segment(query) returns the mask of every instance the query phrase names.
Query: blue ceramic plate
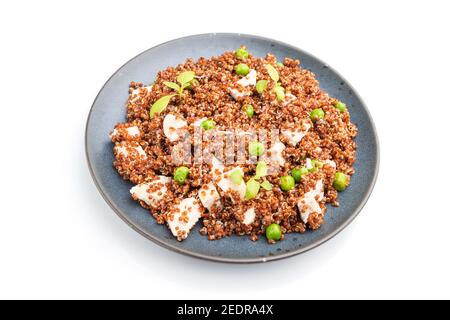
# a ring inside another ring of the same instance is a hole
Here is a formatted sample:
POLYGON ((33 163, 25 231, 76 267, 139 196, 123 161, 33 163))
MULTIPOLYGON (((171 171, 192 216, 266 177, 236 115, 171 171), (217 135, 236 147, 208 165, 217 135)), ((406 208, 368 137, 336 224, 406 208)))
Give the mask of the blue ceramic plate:
POLYGON ((321 244, 333 237, 353 220, 365 204, 375 184, 378 169, 379 157, 378 143, 374 125, 367 109, 362 100, 348 82, 326 64, 313 56, 293 46, 277 41, 256 36, 237 34, 206 34, 186 37, 165 43, 144 52, 129 61, 113 74, 100 91, 89 113, 86 130, 86 154, 92 176, 101 194, 114 211, 128 224, 138 232, 158 244, 175 251, 200 258, 218 261, 239 263, 262 262, 284 258, 304 252, 321 244), (351 184, 344 192, 340 193, 340 207, 336 208, 329 206, 322 227, 314 232, 287 234, 285 240, 270 246, 262 236, 258 242, 251 242, 248 237, 231 236, 217 241, 208 241, 206 237, 199 234, 200 222, 185 241, 179 243, 166 227, 157 224, 148 212, 131 199, 129 192, 132 185, 122 179, 112 166, 113 158, 112 146, 108 134, 117 122, 125 122, 126 112, 125 104, 128 96, 128 86, 131 81, 151 83, 159 70, 182 63, 188 58, 208 57, 221 54, 225 51, 234 50, 244 44, 253 55, 263 57, 269 52, 274 54, 279 59, 289 57, 301 60, 301 66, 314 72, 322 88, 332 96, 347 103, 352 120, 358 127, 359 133, 356 139, 357 145, 357 160, 354 167, 356 172, 352 177, 351 184))

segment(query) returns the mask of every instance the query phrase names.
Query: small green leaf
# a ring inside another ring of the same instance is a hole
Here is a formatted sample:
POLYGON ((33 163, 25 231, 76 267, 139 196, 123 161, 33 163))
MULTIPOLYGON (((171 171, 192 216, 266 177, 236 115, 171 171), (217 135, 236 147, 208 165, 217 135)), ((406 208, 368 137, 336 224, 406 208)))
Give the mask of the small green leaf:
POLYGON ((269 74, 269 75, 274 82, 277 83, 279 79, 279 75, 276 69, 271 65, 267 64, 265 66, 269 74))
POLYGON ((230 174, 230 178, 233 183, 237 185, 239 185, 243 182, 243 178, 242 174, 240 170, 235 170, 230 174))
POLYGON ((267 162, 261 161, 257 163, 256 169, 256 173, 254 178, 256 179, 260 179, 262 177, 266 176, 268 171, 268 167, 266 163, 267 162))
POLYGON ((185 71, 177 76, 177 80, 180 84, 180 85, 185 87, 188 83, 194 79, 195 75, 196 74, 192 71, 185 71))
POLYGON ((248 200, 255 198, 258 194, 260 187, 260 183, 253 179, 250 179, 246 184, 246 191, 245 198, 248 200))
POLYGON ((180 86, 177 84, 173 82, 170 82, 166 81, 162 83, 165 83, 163 84, 170 88, 178 92, 180 91, 180 86))
POLYGON ((170 95, 164 96, 159 99, 151 106, 150 113, 150 118, 153 118, 155 113, 161 114, 160 113, 166 108, 170 101, 170 99, 176 94, 172 94, 170 95))
POLYGON ((261 80, 257 81, 256 85, 256 89, 259 94, 260 94, 264 91, 266 90, 268 84, 268 80, 261 80))
POLYGON ((265 180, 267 181, 263 181, 261 184, 261 187, 264 189, 268 191, 272 190, 273 186, 272 185, 269 181, 265 180))
POLYGON ((275 92, 278 100, 281 101, 283 101, 285 98, 285 92, 284 88, 280 86, 276 86, 274 89, 275 92))

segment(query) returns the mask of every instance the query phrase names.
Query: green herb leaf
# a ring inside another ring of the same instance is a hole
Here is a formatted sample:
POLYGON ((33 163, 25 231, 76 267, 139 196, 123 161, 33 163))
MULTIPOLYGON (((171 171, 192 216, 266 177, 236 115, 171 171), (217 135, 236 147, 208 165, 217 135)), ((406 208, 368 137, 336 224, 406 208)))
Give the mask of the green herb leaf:
POLYGON ((256 173, 254 178, 256 179, 260 179, 262 177, 266 176, 268 172, 268 167, 265 161, 259 161, 256 167, 256 173))
POLYGON ((159 99, 151 106, 150 113, 150 118, 153 118, 155 113, 161 114, 160 113, 166 108, 170 101, 170 99, 176 94, 172 94, 170 95, 164 96, 159 99))
POLYGON ((180 84, 180 85, 185 87, 188 83, 194 79, 195 75, 196 74, 192 71, 185 71, 177 76, 177 80, 180 84))
POLYGON ((276 69, 271 65, 267 64, 265 66, 269 74, 269 75, 274 82, 277 83, 279 79, 279 75, 276 69))
POLYGON ((272 185, 269 181, 265 180, 267 181, 263 181, 261 184, 261 187, 264 189, 268 191, 272 190, 273 186, 272 185))
POLYGON ((242 174, 240 170, 235 170, 230 174, 230 178, 233 183, 237 185, 239 185, 243 182, 243 178, 242 174))
POLYGON ((246 192, 245 197, 248 201, 249 200, 256 197, 258 194, 260 187, 260 183, 258 182, 254 179, 249 179, 251 180, 247 181, 246 188, 246 192))
POLYGON ((274 89, 275 92, 278 100, 281 101, 283 101, 285 98, 285 89, 282 87, 277 85, 274 89))
POLYGON ((170 82, 166 81, 162 83, 165 83, 163 84, 170 88, 178 92, 180 91, 180 86, 177 84, 173 82, 170 82))
POLYGON ((268 84, 268 80, 261 80, 257 81, 256 85, 256 89, 259 94, 260 94, 264 91, 266 90, 268 84))

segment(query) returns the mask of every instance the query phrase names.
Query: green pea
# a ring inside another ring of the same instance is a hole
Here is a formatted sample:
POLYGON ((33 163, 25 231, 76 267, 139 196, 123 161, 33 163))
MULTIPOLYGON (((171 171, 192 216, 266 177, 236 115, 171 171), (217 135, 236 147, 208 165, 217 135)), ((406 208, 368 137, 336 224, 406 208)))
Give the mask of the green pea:
POLYGON ((293 177, 289 175, 285 176, 282 176, 280 179, 280 186, 283 191, 289 191, 294 188, 295 184, 295 181, 293 177))
POLYGON ((267 239, 276 241, 280 240, 282 232, 281 233, 281 228, 279 224, 273 223, 266 228, 266 235, 267 239))
POLYGON ((258 194, 260 189, 260 183, 258 182, 254 179, 250 179, 246 184, 246 189, 245 198, 248 200, 255 198, 258 194))
POLYGON ((235 54, 236 58, 240 59, 241 60, 246 60, 244 59, 248 58, 249 54, 245 48, 246 47, 241 47, 235 51, 235 54))
POLYGON ((266 90, 268 84, 268 80, 260 80, 258 81, 257 81, 256 85, 256 89, 259 94, 260 94, 266 90))
POLYGON ((339 171, 335 173, 335 179, 334 177, 333 187, 338 191, 344 191, 348 185, 348 177, 343 172, 339 172, 339 171))
POLYGON ((254 113, 254 109, 252 105, 246 105, 244 108, 244 110, 248 117, 251 117, 249 118, 253 117, 254 113))
POLYGON ((284 67, 284 64, 282 62, 278 62, 275 64, 279 67, 284 67))
POLYGON ((312 110, 310 114, 310 119, 314 122, 318 121, 320 119, 324 118, 325 113, 324 112, 321 108, 317 108, 313 110, 312 110))
POLYGON ((285 90, 282 86, 278 85, 274 88, 276 94, 277 100, 282 101, 285 99, 285 90))
POLYGON ((257 141, 254 141, 249 143, 249 154, 252 156, 260 156, 264 153, 265 149, 263 144, 262 143, 257 141))
POLYGON ((347 110, 346 105, 347 104, 342 103, 344 102, 338 101, 335 105, 336 108, 341 112, 345 112, 347 110))
POLYGON ((189 168, 185 167, 186 166, 181 166, 176 169, 174 173, 174 180, 178 183, 180 184, 184 184, 187 177, 189 173, 189 168))
POLYGON ((246 64, 240 63, 242 64, 238 64, 235 68, 235 71, 238 75, 245 76, 249 73, 250 69, 248 65, 246 64))
POLYGON ((205 130, 207 130, 214 129, 216 124, 214 120, 207 119, 209 120, 203 120, 205 121, 201 122, 201 127, 205 130))
POLYGON ((296 183, 299 183, 301 180, 302 175, 307 174, 309 172, 307 168, 303 166, 302 167, 293 169, 291 172, 292 177, 293 177, 296 183))

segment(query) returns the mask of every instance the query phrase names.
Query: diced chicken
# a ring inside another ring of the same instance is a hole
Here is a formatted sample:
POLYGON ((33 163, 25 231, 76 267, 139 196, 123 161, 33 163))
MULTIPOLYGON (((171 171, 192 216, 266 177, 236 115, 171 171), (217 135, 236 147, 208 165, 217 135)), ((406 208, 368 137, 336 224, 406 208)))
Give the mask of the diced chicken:
POLYGON ((141 132, 137 126, 131 126, 133 127, 123 128, 115 128, 111 134, 110 133, 110 137, 111 139, 115 138, 121 134, 124 135, 126 134, 127 135, 131 138, 136 138, 140 136, 141 134, 141 132))
POLYGON ((129 98, 130 101, 133 102, 137 101, 143 95, 147 94, 151 91, 153 86, 143 86, 145 87, 140 87, 133 90, 130 95, 129 98))
POLYGON ((289 143, 293 146, 296 146, 302 139, 306 134, 311 127, 310 123, 303 121, 305 122, 301 122, 298 124, 291 124, 289 128, 282 130, 281 129, 281 134, 288 139, 289 143))
POLYGON ((121 155, 125 157, 133 156, 134 153, 134 155, 138 155, 142 157, 146 157, 146 154, 142 147, 139 144, 126 141, 120 143, 116 143, 116 146, 114 147, 116 155, 121 155))
POLYGON ((310 158, 306 158, 306 160, 305 167, 309 170, 310 170, 314 167, 313 166, 312 162, 310 158))
POLYGON ((271 164, 276 165, 274 164, 278 164, 280 166, 284 166, 285 162, 285 160, 283 156, 283 152, 285 149, 285 145, 281 142, 278 141, 273 144, 270 150, 271 152, 271 164))
POLYGON ((235 167, 235 168, 221 174, 218 183, 217 183, 220 188, 225 192, 236 191, 239 195, 241 199, 244 199, 246 191, 246 185, 244 181, 241 181, 239 185, 235 183, 231 180, 230 176, 233 172, 237 170, 241 172, 242 176, 244 175, 243 169, 239 167, 235 167))
POLYGON ((223 173, 224 167, 223 163, 214 156, 212 156, 211 163, 212 168, 211 169, 212 174, 213 178, 215 181, 219 179, 217 178, 220 178, 222 173, 223 173))
POLYGON ((212 182, 211 182, 201 187, 199 193, 198 193, 200 201, 205 208, 210 211, 212 207, 221 207, 221 203, 220 196, 216 188, 212 182))
POLYGON ((321 162, 324 162, 322 163, 329 165, 334 168, 336 168, 336 163, 334 161, 330 160, 325 160, 321 162))
POLYGON ((180 130, 181 130, 187 127, 187 122, 183 119, 179 117, 172 114, 167 114, 164 119, 163 124, 163 131, 166 137, 172 142, 177 141, 180 137, 180 130))
POLYGON ((287 93, 285 96, 285 100, 283 102, 283 106, 287 106, 288 105, 292 102, 296 100, 297 98, 296 96, 290 93, 287 93))
POLYGON ((137 185, 131 188, 130 192, 133 199, 138 200, 145 202, 148 206, 154 206, 164 197, 167 192, 167 184, 171 182, 171 178, 164 176, 157 176, 154 180, 137 185))
POLYGON ((237 89, 230 89, 230 93, 233 98, 234 99, 236 100, 241 97, 248 96, 250 95, 250 92, 248 91, 240 91, 237 89))
POLYGON ((240 79, 237 83, 244 87, 249 86, 255 86, 256 84, 256 80, 257 74, 256 70, 252 69, 250 69, 249 73, 244 77, 240 79))
POLYGON ((312 212, 322 213, 322 209, 319 203, 323 198, 324 194, 323 183, 321 179, 316 182, 315 188, 311 190, 304 194, 297 204, 300 214, 301 218, 304 223, 307 223, 309 217, 312 212))
POLYGON ((169 228, 174 236, 176 236, 179 241, 181 241, 187 237, 190 231, 199 219, 201 215, 201 210, 197 200, 192 197, 183 199, 179 204, 174 206, 167 216, 167 223, 169 228))
POLYGON ((249 208, 244 214, 243 224, 248 225, 253 223, 255 219, 256 214, 254 208, 249 208))

